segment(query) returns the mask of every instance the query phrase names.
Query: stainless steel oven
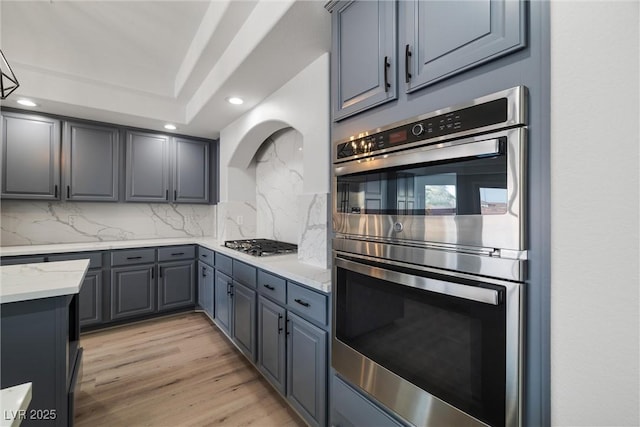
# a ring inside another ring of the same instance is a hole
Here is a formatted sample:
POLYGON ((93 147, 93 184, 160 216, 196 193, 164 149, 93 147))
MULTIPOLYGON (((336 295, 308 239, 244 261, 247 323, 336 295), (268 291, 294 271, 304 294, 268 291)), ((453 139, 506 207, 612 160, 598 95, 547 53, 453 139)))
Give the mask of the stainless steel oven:
POLYGON ((334 147, 333 240, 333 284, 332 365, 337 373, 411 424, 421 426, 519 426, 521 417, 522 313, 526 268, 526 88, 520 86, 478 99, 461 106, 444 109, 359 135, 351 139, 337 142, 334 147))

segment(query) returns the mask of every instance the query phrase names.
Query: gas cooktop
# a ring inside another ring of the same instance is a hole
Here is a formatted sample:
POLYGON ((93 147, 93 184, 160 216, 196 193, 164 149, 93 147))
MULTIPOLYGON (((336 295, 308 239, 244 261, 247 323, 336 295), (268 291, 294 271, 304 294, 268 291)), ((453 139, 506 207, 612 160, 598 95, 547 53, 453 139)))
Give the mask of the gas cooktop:
POLYGON ((245 240, 235 240, 225 241, 224 245, 229 248, 255 256, 266 256, 280 254, 297 253, 297 245, 294 244, 267 239, 247 239, 245 240))

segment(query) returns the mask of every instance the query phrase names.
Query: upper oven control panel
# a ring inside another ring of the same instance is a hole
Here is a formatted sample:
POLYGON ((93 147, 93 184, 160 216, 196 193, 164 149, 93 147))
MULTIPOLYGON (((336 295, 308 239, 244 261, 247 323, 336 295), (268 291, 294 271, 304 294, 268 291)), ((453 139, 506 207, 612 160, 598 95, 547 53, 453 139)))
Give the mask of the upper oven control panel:
POLYGON ((366 132, 358 136, 336 143, 334 155, 334 161, 338 162, 365 157, 379 152, 394 151, 401 148, 465 136, 469 134, 476 133, 525 124, 524 98, 525 88, 521 86, 477 99, 466 106, 445 109, 380 128, 373 132, 366 132))

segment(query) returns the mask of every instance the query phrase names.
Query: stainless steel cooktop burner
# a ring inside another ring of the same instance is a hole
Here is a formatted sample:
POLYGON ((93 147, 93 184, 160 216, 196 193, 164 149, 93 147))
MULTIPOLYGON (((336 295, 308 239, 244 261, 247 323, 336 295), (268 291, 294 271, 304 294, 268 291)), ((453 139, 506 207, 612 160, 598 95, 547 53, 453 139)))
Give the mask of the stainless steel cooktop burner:
POLYGON ((266 256, 280 254, 297 253, 297 245, 294 244, 267 239, 246 239, 244 240, 235 240, 225 241, 225 246, 229 248, 255 256, 266 256))

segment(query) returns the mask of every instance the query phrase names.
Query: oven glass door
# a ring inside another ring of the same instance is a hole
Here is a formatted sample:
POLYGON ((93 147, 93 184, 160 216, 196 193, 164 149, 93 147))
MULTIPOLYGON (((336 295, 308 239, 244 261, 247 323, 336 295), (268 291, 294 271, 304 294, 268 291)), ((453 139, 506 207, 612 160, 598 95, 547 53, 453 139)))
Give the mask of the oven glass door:
POLYGON ((506 340, 506 319, 505 288, 490 284, 449 278, 412 270, 397 271, 374 263, 369 264, 336 258, 335 338, 400 377, 477 419, 494 426, 505 426, 506 340))
MULTIPOLYGON (((490 156, 469 157, 407 166, 400 166, 345 175, 337 177, 337 213, 343 213, 427 216, 460 215, 499 215, 507 213, 508 199, 507 172, 507 155, 502 147, 498 152, 490 156)), ((500 145, 505 145, 501 140, 500 145)))

